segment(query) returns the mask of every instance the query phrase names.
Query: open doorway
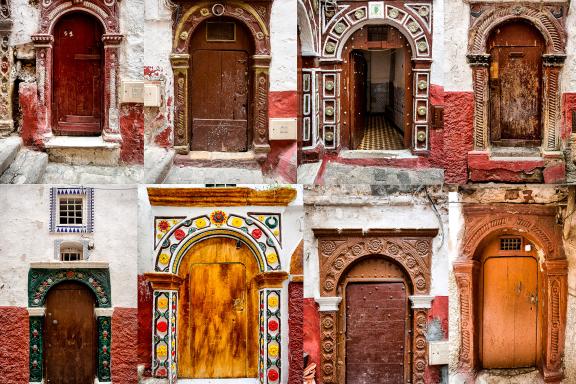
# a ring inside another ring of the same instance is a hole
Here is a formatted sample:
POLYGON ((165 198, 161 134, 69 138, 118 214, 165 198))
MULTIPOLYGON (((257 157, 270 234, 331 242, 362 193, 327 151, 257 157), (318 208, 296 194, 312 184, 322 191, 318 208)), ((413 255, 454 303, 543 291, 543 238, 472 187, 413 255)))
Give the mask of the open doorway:
MULTIPOLYGON (((398 32, 397 44, 393 44, 391 48, 371 48, 362 50, 356 49, 351 51, 350 55, 351 107, 351 148, 359 150, 401 150, 410 147, 411 107, 412 94, 411 89, 411 70, 410 51, 398 32)), ((377 34, 388 34, 391 28, 377 26, 368 31, 368 44, 370 48, 370 41, 378 39, 377 34)))

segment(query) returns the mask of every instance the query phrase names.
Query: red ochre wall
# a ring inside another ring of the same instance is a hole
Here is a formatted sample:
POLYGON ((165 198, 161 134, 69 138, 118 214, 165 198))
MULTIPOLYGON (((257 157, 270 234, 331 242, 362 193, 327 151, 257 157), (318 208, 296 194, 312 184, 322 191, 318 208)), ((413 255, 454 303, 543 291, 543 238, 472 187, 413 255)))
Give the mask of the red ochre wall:
POLYGON ((2 331, 2 341, 0 344, 0 382, 3 384, 21 384, 29 382, 29 316, 26 308, 10 307, 0 307, 0 328, 2 331))
POLYGON ((149 283, 143 275, 138 275, 138 316, 137 320, 138 326, 138 364, 144 364, 145 369, 144 376, 151 376, 151 364, 152 358, 151 354, 152 346, 152 323, 153 301, 153 296, 151 287, 149 283))
POLYGON ((303 283, 293 282, 289 284, 289 301, 288 305, 289 313, 288 323, 289 327, 289 357, 288 384, 302 384, 303 360, 303 283))
POLYGON ((121 147, 120 158, 123 163, 128 164, 143 164, 144 160, 144 123, 143 104, 123 104, 120 109, 120 116, 119 123, 123 142, 121 147))
POLYGON ((135 308, 117 308, 113 310, 112 323, 111 368, 112 383, 135 384, 138 382, 137 371, 136 367, 137 363, 137 346, 138 310, 135 308))
POLYGON ((444 119, 444 140, 443 163, 445 170, 445 183, 464 184, 467 182, 467 153, 473 149, 473 114, 474 100, 472 92, 445 92, 444 98, 445 102, 444 119))

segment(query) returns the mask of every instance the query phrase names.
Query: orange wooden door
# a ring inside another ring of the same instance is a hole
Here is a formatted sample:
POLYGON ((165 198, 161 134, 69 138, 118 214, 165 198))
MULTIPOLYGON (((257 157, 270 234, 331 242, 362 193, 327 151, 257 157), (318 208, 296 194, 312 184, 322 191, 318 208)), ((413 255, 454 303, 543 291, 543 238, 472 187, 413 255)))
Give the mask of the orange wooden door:
POLYGON ((537 358, 538 281, 537 260, 530 257, 493 257, 486 260, 484 264, 483 275, 482 354, 483 368, 514 368, 535 366, 537 358))
POLYGON ((53 108, 54 121, 53 128, 55 134, 72 135, 98 135, 101 131, 101 126, 103 95, 102 90, 103 62, 102 29, 99 21, 93 16, 82 13, 72 13, 61 17, 55 28, 53 82, 54 89, 53 108))
POLYGON ((253 277, 258 273, 258 265, 250 250, 243 244, 231 239, 223 238, 214 238, 199 243, 185 257, 180 267, 181 275, 184 280, 180 289, 178 351, 179 355, 178 374, 181 378, 226 378, 257 377, 258 342, 258 291, 253 277))
POLYGON ((94 298, 92 293, 84 286, 79 283, 65 282, 59 284, 51 289, 46 300, 45 335, 45 371, 46 383, 53 384, 68 384, 93 383, 96 372, 96 350, 97 346, 96 327, 96 322, 94 314, 94 298))
POLYGON ((405 369, 407 305, 406 291, 403 283, 349 283, 346 288, 346 384, 366 384, 370 383, 391 384, 404 383, 404 373, 405 369))

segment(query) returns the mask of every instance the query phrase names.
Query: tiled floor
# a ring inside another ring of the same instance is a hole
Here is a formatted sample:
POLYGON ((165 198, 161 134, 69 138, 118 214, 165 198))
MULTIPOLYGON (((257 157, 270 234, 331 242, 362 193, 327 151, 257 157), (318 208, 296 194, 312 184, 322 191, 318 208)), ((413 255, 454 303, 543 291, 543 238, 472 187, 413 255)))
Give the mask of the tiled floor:
POLYGON ((368 114, 366 118, 367 127, 361 142, 357 149, 360 150, 399 150, 404 149, 403 142, 403 138, 400 133, 392 124, 388 122, 384 115, 368 114))

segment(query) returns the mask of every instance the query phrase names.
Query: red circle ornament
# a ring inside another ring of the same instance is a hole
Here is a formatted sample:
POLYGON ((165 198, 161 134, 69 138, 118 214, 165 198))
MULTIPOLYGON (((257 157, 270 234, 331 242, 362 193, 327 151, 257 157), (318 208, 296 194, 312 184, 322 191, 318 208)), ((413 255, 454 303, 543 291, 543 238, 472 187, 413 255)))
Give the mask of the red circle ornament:
POLYGON ((272 369, 268 373, 268 378, 270 381, 274 381, 278 380, 279 376, 279 375, 277 371, 272 369))
POLYGON ((252 231, 252 237, 256 239, 259 239, 262 235, 262 230, 261 230, 258 228, 257 228, 252 231))
POLYGON ((162 322, 158 322, 156 327, 159 332, 163 332, 162 333, 167 331, 167 323, 164 321, 160 321, 162 322))
POLYGON ((166 369, 162 367, 163 368, 159 368, 156 372, 157 375, 163 377, 167 376, 167 371, 166 369))
POLYGON ((181 229, 177 229, 174 233, 175 238, 179 241, 183 239, 186 235, 184 231, 181 229))
POLYGON ((278 323, 276 320, 270 320, 268 324, 268 329, 273 332, 277 331, 278 329, 279 324, 278 323))

